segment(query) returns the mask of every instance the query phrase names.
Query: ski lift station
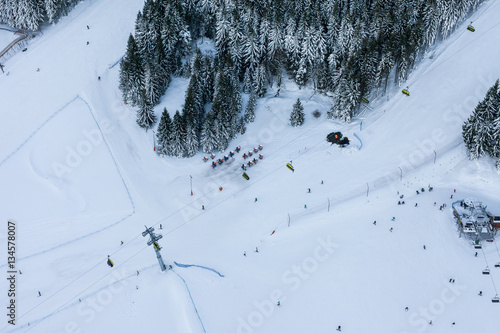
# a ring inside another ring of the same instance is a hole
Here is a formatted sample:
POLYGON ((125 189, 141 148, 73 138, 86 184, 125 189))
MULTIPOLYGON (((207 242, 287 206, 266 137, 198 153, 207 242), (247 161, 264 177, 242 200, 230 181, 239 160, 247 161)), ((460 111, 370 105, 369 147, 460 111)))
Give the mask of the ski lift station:
POLYGON ((467 198, 466 199, 453 203, 453 213, 457 221, 461 234, 475 240, 478 246, 480 240, 493 240, 497 230, 500 229, 500 216, 495 216, 489 212, 483 204, 475 199, 467 198))

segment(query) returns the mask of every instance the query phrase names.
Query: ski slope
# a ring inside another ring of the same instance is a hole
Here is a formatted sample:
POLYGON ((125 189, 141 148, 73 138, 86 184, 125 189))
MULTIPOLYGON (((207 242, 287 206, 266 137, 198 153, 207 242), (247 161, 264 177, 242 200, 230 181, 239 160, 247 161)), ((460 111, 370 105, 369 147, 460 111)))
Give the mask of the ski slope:
MULTIPOLYGON (((135 110, 122 102, 118 86, 119 66, 113 66, 121 58, 143 0, 89 0, 81 2, 70 14, 31 41, 26 52, 19 52, 4 62, 6 73, 0 77, 0 182, 1 248, 6 249, 7 219, 17 221, 17 263, 23 274, 17 277, 17 325, 0 322, 0 332, 133 332, 159 329, 171 332, 333 332, 340 324, 343 332, 497 332, 500 326, 499 305, 490 303, 500 287, 500 269, 492 266, 500 261, 499 242, 486 244, 476 258, 470 242, 458 236, 451 211, 451 202, 471 196, 484 202, 492 213, 500 215, 500 181, 492 159, 469 161, 461 137, 461 125, 500 74, 498 55, 500 40, 500 2, 486 1, 471 18, 477 32, 467 32, 465 22, 445 41, 428 52, 408 79, 409 98, 395 86, 384 96, 369 96, 373 110, 347 124, 325 119, 331 99, 287 81, 278 98, 272 88, 258 103, 255 122, 247 126, 247 133, 233 141, 229 148, 242 147, 232 160, 213 170, 200 153, 191 159, 161 158, 154 151, 154 131, 144 132, 135 125, 135 110), (163 259, 174 268, 161 273, 153 250, 141 234, 147 224, 160 233, 163 259), (241 176, 242 154, 262 143, 264 159, 248 169, 249 182, 241 176), (307 119, 302 127, 292 129, 288 122, 290 112, 297 97, 303 102, 307 119), (340 130, 352 143, 344 150, 325 142, 326 134, 340 130), (415 191, 432 184, 434 191, 416 195, 415 191), (112 269, 105 264, 108 254, 116 264, 112 269), (489 277, 480 273, 488 264, 492 272, 489 277), (295 169, 293 173, 284 166, 291 161, 295 169), (321 118, 312 117, 313 110, 320 110, 321 118), (406 205, 396 205, 403 193, 406 205)), ((181 109, 188 80, 175 79, 155 110, 158 119, 165 106, 171 114, 181 109)), ((7 304, 7 281, 1 278, 2 304, 7 304)), ((0 265, 7 272, 5 260, 0 265)))

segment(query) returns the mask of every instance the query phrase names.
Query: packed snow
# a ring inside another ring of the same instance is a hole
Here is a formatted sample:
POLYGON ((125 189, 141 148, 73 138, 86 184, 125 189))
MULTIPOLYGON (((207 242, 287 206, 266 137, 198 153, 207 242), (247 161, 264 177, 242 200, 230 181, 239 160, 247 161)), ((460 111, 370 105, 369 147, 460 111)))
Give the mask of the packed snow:
MULTIPOLYGON (((465 23, 447 40, 427 53, 407 81, 410 96, 401 95, 401 87, 393 87, 385 96, 370 96, 371 108, 348 124, 325 119, 331 98, 286 81, 277 98, 273 88, 258 102, 255 122, 247 126, 247 132, 231 143, 230 151, 241 145, 241 151, 226 163, 213 169, 201 153, 190 159, 162 158, 155 153, 154 131, 142 131, 135 123, 135 110, 123 103, 118 86, 118 61, 124 53, 127 39, 144 0, 83 1, 57 24, 44 27, 41 34, 30 41, 27 50, 9 57, 0 80, 0 181, 1 249, 7 249, 7 220, 15 220, 17 227, 17 263, 16 326, 9 324, 7 315, 0 324, 0 332, 133 332, 153 330, 179 332, 331 332, 341 326, 342 332, 497 332, 500 326, 499 305, 491 302, 500 287, 499 241, 484 243, 482 250, 474 249, 469 239, 460 238, 451 209, 452 202, 471 197, 483 202, 493 214, 500 215, 500 180, 492 159, 469 160, 461 138, 461 125, 499 76, 500 2, 486 1, 470 19, 477 31, 467 32, 465 23), (155 227, 164 262, 173 268, 161 272, 153 248, 142 235, 145 225, 155 227), (243 154, 262 144, 263 159, 246 171, 250 180, 242 178, 243 154), (289 123, 290 111, 299 97, 306 113, 304 125, 293 129, 289 123), (326 142, 326 134, 340 130, 351 142, 345 149, 326 142), (112 269, 106 265, 108 254, 116 264, 112 269), (492 274, 481 274, 487 265, 492 274), (312 117, 316 109, 322 117, 312 117), (293 173, 285 164, 292 163, 293 173)), ((188 80, 176 77, 155 110, 158 120, 164 107, 172 114, 181 109, 188 80)), ((2 278, 2 305, 7 306, 8 280, 2 278)), ((206 53, 214 49, 207 40, 200 42, 206 53)), ((7 261, 0 264, 7 277, 7 261)), ((217 159, 229 153, 215 153, 217 159)))

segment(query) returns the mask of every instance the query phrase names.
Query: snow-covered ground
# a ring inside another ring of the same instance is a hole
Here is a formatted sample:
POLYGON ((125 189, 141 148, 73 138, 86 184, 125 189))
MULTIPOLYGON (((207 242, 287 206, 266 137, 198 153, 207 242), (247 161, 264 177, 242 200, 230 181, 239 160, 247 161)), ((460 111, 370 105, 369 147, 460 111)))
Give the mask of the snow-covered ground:
MULTIPOLYGON (((500 286, 498 243, 487 243, 477 256, 469 241, 458 237, 451 211, 451 202, 473 196, 486 204, 492 213, 500 214, 500 181, 492 160, 469 161, 461 137, 461 125, 500 74, 498 58, 500 2, 486 1, 471 18, 477 31, 471 34, 464 23, 447 41, 430 51, 407 81, 411 95, 407 98, 395 87, 385 97, 369 96, 373 109, 348 125, 325 119, 330 99, 287 81, 278 98, 272 90, 258 102, 255 123, 248 125, 246 134, 233 141, 231 149, 241 144, 242 150, 231 162, 212 169, 201 153, 190 159, 159 158, 154 151, 154 131, 145 132, 136 126, 134 110, 123 104, 118 88, 118 60, 122 56, 138 10, 142 8, 143 0, 87 0, 79 4, 69 15, 31 41, 27 51, 4 62, 7 75, 0 76, 0 204, 2 249, 6 249, 7 219, 17 221, 17 264, 23 275, 18 275, 16 327, 1 321, 0 332, 134 332, 154 329, 175 332, 333 332, 340 324, 343 332, 496 332, 500 326, 499 305, 490 302, 500 286), (147 224, 160 234, 163 258, 174 269, 161 273, 152 248, 141 234, 147 224), (247 171, 250 181, 241 177, 242 154, 262 143, 264 159, 247 171), (307 114, 304 126, 292 129, 287 122, 295 99, 300 98, 307 114), (326 143, 326 135, 335 130, 341 130, 352 142, 345 150, 326 143), (431 184, 435 191, 416 194, 416 190, 431 184), (105 264, 108 254, 116 262, 112 269, 105 264), (488 277, 481 272, 488 264, 492 272, 488 277), (216 270, 174 265, 193 264, 216 270), (292 160, 295 173, 284 166, 292 160), (321 118, 311 116, 315 109, 321 112, 321 118), (403 193, 405 205, 396 205, 403 193)), ((182 106, 187 79, 175 79, 155 110, 158 117, 165 106, 172 114, 182 106)), ((2 304, 7 305, 7 279, 1 278, 2 304)), ((6 261, 0 262, 1 269, 7 273, 6 261)))
POLYGON ((0 50, 4 48, 5 47, 17 37, 11 30, 5 26, 0 24, 0 50))

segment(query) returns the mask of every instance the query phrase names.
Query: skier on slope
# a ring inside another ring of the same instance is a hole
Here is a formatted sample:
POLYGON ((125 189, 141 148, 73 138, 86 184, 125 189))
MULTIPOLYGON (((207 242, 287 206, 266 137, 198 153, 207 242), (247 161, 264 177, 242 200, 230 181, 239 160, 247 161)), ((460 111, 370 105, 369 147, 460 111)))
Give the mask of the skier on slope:
POLYGON ((113 261, 111 260, 109 255, 108 254, 107 264, 108 266, 113 267, 114 265, 113 261))

